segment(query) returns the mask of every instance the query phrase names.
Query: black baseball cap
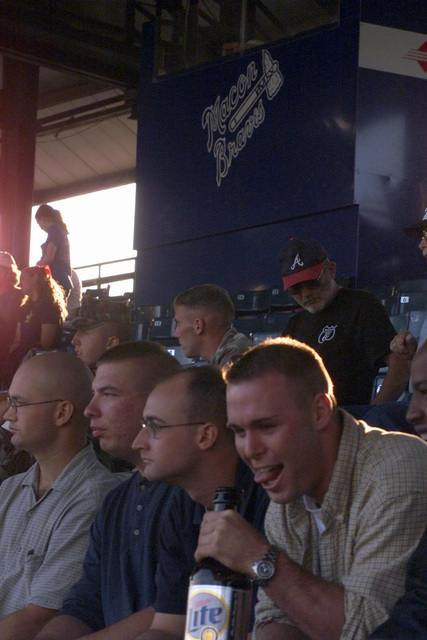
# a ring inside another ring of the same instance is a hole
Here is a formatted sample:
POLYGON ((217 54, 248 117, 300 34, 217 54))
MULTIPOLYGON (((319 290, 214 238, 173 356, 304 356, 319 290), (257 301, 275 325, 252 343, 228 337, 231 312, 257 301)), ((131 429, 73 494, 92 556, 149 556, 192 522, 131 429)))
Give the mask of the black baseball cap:
POLYGON ((279 254, 279 260, 282 266, 282 271, 283 285, 285 290, 294 285, 305 281, 317 279, 321 276, 324 262, 329 258, 324 247, 315 240, 307 239, 292 238, 282 249, 279 254))

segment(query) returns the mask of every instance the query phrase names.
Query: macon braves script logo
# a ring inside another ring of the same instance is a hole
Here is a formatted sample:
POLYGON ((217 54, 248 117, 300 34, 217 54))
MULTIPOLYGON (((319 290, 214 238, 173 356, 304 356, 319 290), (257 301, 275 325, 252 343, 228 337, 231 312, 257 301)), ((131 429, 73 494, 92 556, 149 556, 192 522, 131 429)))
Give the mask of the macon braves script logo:
POLYGON ((318 340, 319 344, 320 344, 326 341, 332 340, 335 336, 335 332, 337 325, 333 326, 325 326, 319 336, 318 340))
POLYGON ((220 95, 216 98, 215 103, 204 110, 202 117, 202 127, 208 131, 207 148, 209 153, 213 152, 216 162, 216 185, 221 186, 221 180, 226 177, 232 162, 239 154, 253 134, 255 129, 261 125, 265 118, 265 111, 263 101, 263 93, 270 101, 276 96, 283 83, 283 77, 277 61, 273 59, 267 50, 262 50, 262 61, 263 73, 258 80, 258 70, 254 62, 249 63, 245 74, 240 75, 236 84, 232 86, 227 96, 221 100, 220 95), (227 126, 229 134, 226 138, 227 126))
POLYGON ((208 640, 214 640, 223 633, 227 626, 229 619, 229 610, 227 604, 223 599, 212 593, 203 590, 195 592, 194 595, 190 594, 187 612, 186 631, 186 638, 190 638, 208 640))
POLYGON ((304 264, 301 260, 299 256, 299 254, 298 252, 291 267, 291 270, 293 270, 297 267, 295 266, 304 266, 304 264))

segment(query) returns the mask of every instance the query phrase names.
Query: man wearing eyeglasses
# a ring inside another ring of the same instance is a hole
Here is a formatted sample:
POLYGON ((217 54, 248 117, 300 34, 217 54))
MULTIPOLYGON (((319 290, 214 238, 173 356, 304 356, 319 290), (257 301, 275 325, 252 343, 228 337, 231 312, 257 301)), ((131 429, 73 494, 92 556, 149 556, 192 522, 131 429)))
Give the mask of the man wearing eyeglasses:
POLYGON ((183 637, 189 578, 195 566, 194 553, 196 549, 201 521, 206 510, 212 510, 216 488, 220 486, 234 486, 242 492, 241 515, 259 531, 263 529, 264 517, 269 498, 263 488, 255 483, 250 469, 239 459, 234 443, 233 433, 226 427, 226 388, 219 368, 210 366, 187 369, 163 382, 154 389, 148 398, 144 411, 143 427, 132 446, 139 453, 144 469, 144 476, 153 481, 163 481, 184 489, 192 499, 190 503, 178 492, 170 508, 170 518, 161 533, 162 555, 158 565, 156 578, 157 594, 154 606, 155 614, 151 629, 141 637, 145 639, 183 637))
POLYGON ((331 376, 338 404, 344 406, 376 404, 396 400, 405 388, 409 374, 409 366, 406 358, 391 352, 390 343, 396 333, 380 300, 368 292, 342 287, 335 281, 336 265, 329 258, 325 248, 315 240, 292 238, 281 250, 279 257, 281 263, 284 289, 288 291, 303 309, 290 318, 284 334, 307 344, 318 352, 331 376), (372 400, 373 382, 381 366, 388 366, 388 371, 378 394, 372 400))
POLYGON ((5 418, 10 421, 11 441, 14 446, 32 454, 37 462, 27 471, 5 480, 0 487, 0 639, 5 640, 29 640, 56 614, 65 595, 80 573, 91 525, 96 512, 107 492, 118 484, 119 480, 98 461, 91 445, 87 443, 87 421, 82 413, 90 397, 92 375, 88 367, 71 354, 51 352, 33 357, 22 364, 15 374, 10 387, 5 418))

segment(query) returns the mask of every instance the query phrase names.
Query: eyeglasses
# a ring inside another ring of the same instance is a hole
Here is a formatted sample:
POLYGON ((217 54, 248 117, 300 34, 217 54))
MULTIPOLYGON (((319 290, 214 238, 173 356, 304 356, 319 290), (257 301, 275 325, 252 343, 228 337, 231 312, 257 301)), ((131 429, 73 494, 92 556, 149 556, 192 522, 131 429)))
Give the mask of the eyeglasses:
POLYGON ((154 439, 158 436, 156 434, 161 430, 167 428, 183 426, 192 426, 204 424, 204 422, 181 423, 177 424, 161 425, 156 424, 153 420, 149 419, 143 420, 145 419, 141 418, 141 428, 149 430, 150 434, 154 439))
POLYGON ((425 230, 423 230, 421 235, 421 239, 426 240, 427 240, 427 229, 425 230))
POLYGON ((321 273, 319 277, 320 278, 303 281, 292 286, 286 290, 293 296, 298 296, 301 292, 304 287, 310 290, 314 290, 320 286, 320 281, 322 277, 324 270, 328 263, 324 262, 321 273))
POLYGON ((64 400, 62 399, 55 399, 43 401, 28 403, 18 403, 15 401, 9 396, 7 396, 7 403, 9 408, 16 412, 19 407, 38 405, 55 402, 61 402, 64 400))

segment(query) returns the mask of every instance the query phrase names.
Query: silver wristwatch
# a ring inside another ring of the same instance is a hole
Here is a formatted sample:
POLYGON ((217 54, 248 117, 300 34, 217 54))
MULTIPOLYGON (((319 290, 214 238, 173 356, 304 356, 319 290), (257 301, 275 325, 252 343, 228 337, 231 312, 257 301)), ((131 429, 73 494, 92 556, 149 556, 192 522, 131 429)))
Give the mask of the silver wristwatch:
POLYGON ((254 575, 254 580, 259 586, 263 587, 267 585, 275 574, 277 561, 280 550, 273 545, 271 545, 265 555, 260 560, 253 563, 252 568, 254 575))

